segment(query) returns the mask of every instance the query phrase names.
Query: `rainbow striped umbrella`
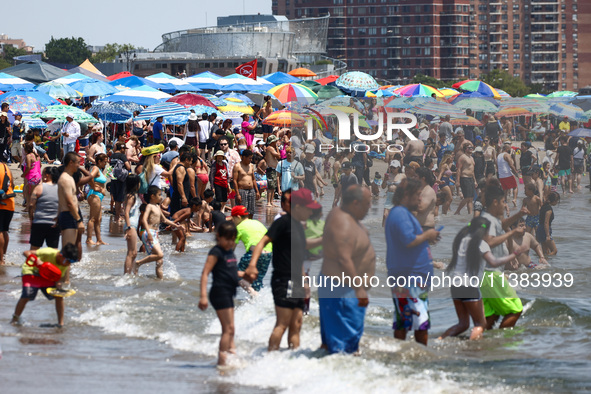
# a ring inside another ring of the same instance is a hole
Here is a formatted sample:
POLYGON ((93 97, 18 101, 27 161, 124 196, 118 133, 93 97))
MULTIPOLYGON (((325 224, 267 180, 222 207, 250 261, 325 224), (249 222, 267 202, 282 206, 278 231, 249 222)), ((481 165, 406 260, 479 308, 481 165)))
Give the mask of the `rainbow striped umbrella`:
POLYGON ((281 84, 267 91, 272 94, 283 103, 295 101, 304 104, 311 104, 315 103, 318 97, 312 90, 302 85, 298 84, 293 84, 281 84))
POLYGON ((428 85, 424 85, 419 83, 420 84, 412 84, 404 86, 395 90, 394 89, 394 93, 407 97, 432 97, 432 94, 434 94, 438 97, 444 98, 444 96, 439 90, 435 88, 428 85))
POLYGON ((484 95, 489 97, 493 97, 497 99, 501 99, 501 94, 494 88, 490 85, 484 82, 476 80, 470 80, 472 81, 467 81, 462 84, 457 86, 459 88, 467 91, 478 92, 484 95))
POLYGON ((449 97, 454 96, 459 94, 460 93, 456 90, 452 88, 449 88, 445 87, 438 90, 446 97, 449 97))
POLYGON ((573 120, 582 121, 588 120, 584 112, 581 108, 574 105, 563 103, 556 103, 551 106, 549 110, 550 113, 559 116, 563 116, 573 120))
POLYGON ((501 117, 506 116, 504 117, 509 117, 525 115, 530 115, 532 112, 527 109, 518 107, 511 107, 500 110, 496 115, 496 116, 501 117))
POLYGON ((511 108, 522 108, 534 113, 543 113, 548 112, 549 108, 547 104, 539 100, 531 98, 508 98, 500 101, 499 109, 503 110, 511 108))
MULTIPOLYGON (((426 102, 414 105, 413 108, 408 109, 407 112, 426 115, 444 117, 442 116, 448 115, 453 118, 463 118, 467 116, 464 111, 446 102, 440 101, 433 101, 431 102, 426 102)), ((412 105, 414 103, 408 103, 412 105)))

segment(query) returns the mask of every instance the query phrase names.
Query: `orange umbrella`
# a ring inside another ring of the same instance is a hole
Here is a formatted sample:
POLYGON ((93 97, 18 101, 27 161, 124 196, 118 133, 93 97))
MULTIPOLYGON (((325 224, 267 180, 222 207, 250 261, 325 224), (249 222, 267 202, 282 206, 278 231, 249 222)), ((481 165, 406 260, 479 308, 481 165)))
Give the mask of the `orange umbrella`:
POLYGON ((304 117, 297 113, 292 111, 286 110, 280 110, 272 113, 264 119, 263 124, 274 126, 283 127, 302 127, 306 121, 304 117))
POLYGON ((524 108, 518 107, 510 107, 505 109, 504 109, 496 113, 496 116, 504 117, 502 116, 508 117, 526 115, 530 115, 532 112, 524 108))
POLYGON ((461 118, 451 119, 450 123, 455 126, 460 126, 458 125, 467 126, 482 126, 482 123, 477 119, 473 117, 467 116, 465 118, 461 118))
POLYGON ((288 74, 298 78, 305 77, 312 77, 317 76, 317 74, 310 70, 305 68, 298 68, 288 72, 288 74))

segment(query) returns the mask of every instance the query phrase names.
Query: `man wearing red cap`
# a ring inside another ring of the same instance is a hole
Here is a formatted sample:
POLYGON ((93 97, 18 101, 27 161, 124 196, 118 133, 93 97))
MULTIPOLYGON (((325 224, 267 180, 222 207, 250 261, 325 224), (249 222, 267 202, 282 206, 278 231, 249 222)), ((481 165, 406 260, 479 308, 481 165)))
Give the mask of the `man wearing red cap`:
POLYGON ((311 190, 306 189, 300 189, 290 194, 284 192, 281 197, 282 209, 287 213, 274 221, 266 234, 253 250, 251 261, 245 272, 245 277, 252 281, 257 277, 258 272, 256 264, 265 246, 273 242, 273 254, 272 259, 273 271, 271 283, 277 319, 275 326, 269 340, 269 351, 278 350, 284 333, 288 329, 288 343, 291 350, 299 347, 302 320, 304 304, 304 291, 302 280, 304 274, 303 265, 307 249, 317 247, 323 243, 321 238, 307 240, 301 222, 307 220, 311 215, 313 209, 317 209, 322 206, 314 201, 311 190))
MULTIPOLYGON (((251 261, 254 248, 265 235, 268 229, 259 221, 249 218, 250 215, 245 206, 239 205, 232 208, 231 213, 232 219, 237 229, 236 243, 243 242, 246 250, 246 252, 242 257, 238 265, 239 271, 244 271, 248 266, 251 261)), ((271 260, 272 244, 268 244, 264 248, 260 256, 256 262, 256 267, 258 271, 257 278, 252 282, 252 287, 255 291, 259 291, 263 286, 262 282, 270 264, 271 260)))

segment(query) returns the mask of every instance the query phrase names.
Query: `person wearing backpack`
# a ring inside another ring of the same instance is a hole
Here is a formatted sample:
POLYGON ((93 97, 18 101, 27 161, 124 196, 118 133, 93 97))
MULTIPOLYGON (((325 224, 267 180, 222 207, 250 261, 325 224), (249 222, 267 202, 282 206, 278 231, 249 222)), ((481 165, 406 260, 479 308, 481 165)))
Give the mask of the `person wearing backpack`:
POLYGON ((122 215, 122 207, 125 197, 125 182, 131 168, 125 152, 127 150, 125 143, 118 142, 115 146, 115 150, 111 157, 110 163, 113 168, 113 175, 115 178, 111 183, 111 188, 110 190, 112 198, 115 202, 115 223, 121 221, 122 215))

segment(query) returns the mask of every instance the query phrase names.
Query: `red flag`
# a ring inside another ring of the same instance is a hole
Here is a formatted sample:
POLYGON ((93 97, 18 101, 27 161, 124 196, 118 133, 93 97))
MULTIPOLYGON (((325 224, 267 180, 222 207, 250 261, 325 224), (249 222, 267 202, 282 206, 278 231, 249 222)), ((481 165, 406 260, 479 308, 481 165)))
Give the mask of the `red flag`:
POLYGON ((251 78, 256 80, 257 76, 257 61, 255 58, 255 60, 242 64, 235 69, 238 74, 246 77, 251 78))

